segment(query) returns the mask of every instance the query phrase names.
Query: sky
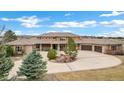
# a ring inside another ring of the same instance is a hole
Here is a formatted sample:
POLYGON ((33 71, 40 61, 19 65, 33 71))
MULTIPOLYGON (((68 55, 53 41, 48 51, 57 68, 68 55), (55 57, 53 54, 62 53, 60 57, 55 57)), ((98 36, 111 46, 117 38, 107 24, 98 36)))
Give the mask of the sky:
POLYGON ((122 11, 0 11, 0 26, 1 28, 4 24, 6 28, 5 30, 10 30, 14 31, 17 35, 38 35, 49 32, 69 32, 80 35, 85 36, 109 36, 118 37, 116 36, 123 37, 124 35, 124 12, 122 11))

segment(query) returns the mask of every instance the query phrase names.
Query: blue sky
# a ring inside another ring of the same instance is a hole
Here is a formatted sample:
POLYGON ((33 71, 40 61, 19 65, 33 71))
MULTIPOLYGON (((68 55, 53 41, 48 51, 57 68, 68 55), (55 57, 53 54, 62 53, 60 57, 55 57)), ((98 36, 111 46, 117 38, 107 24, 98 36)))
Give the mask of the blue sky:
POLYGON ((46 32, 70 32, 81 35, 94 36, 124 36, 124 12, 120 11, 29 11, 12 11, 1 11, 0 14, 0 26, 4 25, 6 26, 6 30, 10 29, 16 33, 16 34, 21 35, 25 34, 30 35, 39 35, 46 32))

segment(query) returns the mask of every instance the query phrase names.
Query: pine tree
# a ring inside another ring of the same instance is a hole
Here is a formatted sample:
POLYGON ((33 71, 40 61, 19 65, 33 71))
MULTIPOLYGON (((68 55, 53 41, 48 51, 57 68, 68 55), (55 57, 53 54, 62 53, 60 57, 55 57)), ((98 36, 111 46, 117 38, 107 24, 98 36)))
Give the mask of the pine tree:
POLYGON ((7 76, 9 75, 9 71, 11 70, 14 65, 14 63, 12 63, 11 59, 8 57, 7 57, 5 52, 0 52, 0 80, 7 80, 7 76))
POLYGON ((9 45, 5 45, 6 55, 8 57, 13 55, 13 51, 14 51, 12 47, 9 45))
POLYGON ((19 69, 20 70, 16 73, 20 76, 26 76, 27 80, 40 80, 38 79, 43 80, 44 80, 44 77, 47 71, 46 68, 46 62, 42 60, 42 57, 39 52, 38 54, 36 50, 33 50, 31 54, 30 52, 29 56, 28 54, 27 57, 23 60, 22 65, 19 69))
POLYGON ((16 40, 17 38, 16 34, 12 31, 11 30, 7 30, 9 31, 6 31, 3 37, 3 41, 2 39, 3 43, 5 43, 10 42, 16 40))
POLYGON ((0 51, 1 53, 4 52, 6 53, 6 57, 9 57, 13 55, 13 48, 9 45, 2 45, 4 44, 0 45, 0 51))

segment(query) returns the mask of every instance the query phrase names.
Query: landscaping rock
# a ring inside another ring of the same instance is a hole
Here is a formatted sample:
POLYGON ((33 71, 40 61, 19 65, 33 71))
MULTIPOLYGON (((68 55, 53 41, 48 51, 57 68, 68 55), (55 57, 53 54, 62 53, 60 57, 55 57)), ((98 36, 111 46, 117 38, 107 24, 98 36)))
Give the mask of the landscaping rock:
POLYGON ((61 54, 59 58, 58 56, 56 59, 56 63, 57 62, 61 63, 59 62, 65 62, 65 56, 61 54))

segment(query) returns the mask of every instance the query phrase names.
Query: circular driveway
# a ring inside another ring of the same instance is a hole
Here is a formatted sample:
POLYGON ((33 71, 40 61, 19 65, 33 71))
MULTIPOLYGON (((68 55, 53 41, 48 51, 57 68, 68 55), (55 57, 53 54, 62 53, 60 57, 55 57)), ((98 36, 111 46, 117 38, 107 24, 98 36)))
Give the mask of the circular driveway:
MULTIPOLYGON (((52 73, 67 72, 71 71, 86 70, 97 69, 106 68, 113 67, 118 65, 121 64, 121 61, 117 58, 113 56, 100 53, 96 52, 86 51, 79 51, 78 53, 77 60, 73 62, 69 63, 53 63, 48 61, 47 56, 47 52, 41 52, 41 55, 44 57, 42 58, 48 62, 47 66, 48 72, 48 73, 52 73)), ((9 77, 13 77, 11 76, 16 75, 16 71, 18 71, 18 69, 20 66, 22 62, 22 60, 17 61, 15 62, 15 66, 13 68, 10 72, 9 77)))
POLYGON ((56 63, 48 62, 48 73, 52 73, 65 72, 73 71, 84 70, 98 69, 105 68, 113 67, 118 65, 121 64, 121 61, 117 58, 113 56, 100 53, 96 52, 86 51, 79 51, 79 53, 77 57, 77 60, 75 62, 69 63, 56 63))

